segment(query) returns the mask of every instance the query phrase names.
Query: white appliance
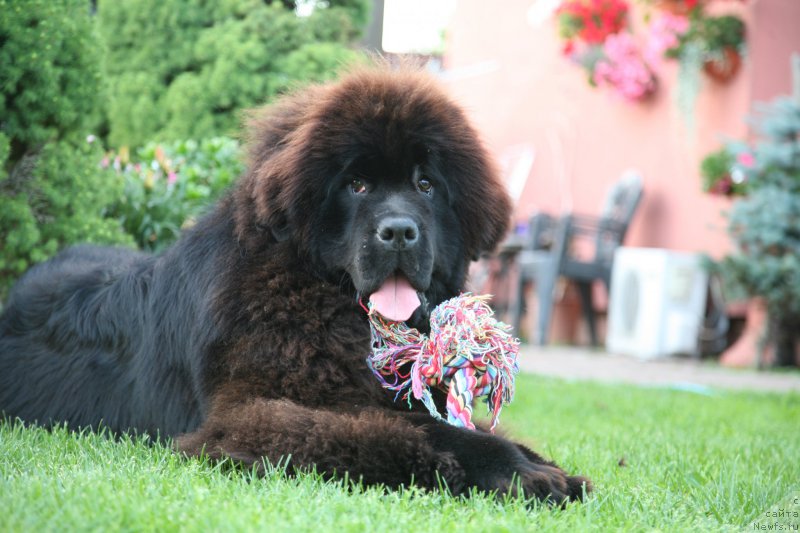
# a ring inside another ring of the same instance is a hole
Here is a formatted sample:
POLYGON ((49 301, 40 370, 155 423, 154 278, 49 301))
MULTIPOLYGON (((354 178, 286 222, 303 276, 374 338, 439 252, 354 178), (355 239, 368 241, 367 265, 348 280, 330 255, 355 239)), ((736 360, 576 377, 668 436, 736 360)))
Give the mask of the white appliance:
POLYGON ((708 280, 708 273, 701 267, 699 254, 678 252, 663 249, 620 247, 615 253, 608 313, 607 351, 614 354, 627 355, 648 359, 677 354, 697 355, 698 350, 698 336, 705 311, 708 280))

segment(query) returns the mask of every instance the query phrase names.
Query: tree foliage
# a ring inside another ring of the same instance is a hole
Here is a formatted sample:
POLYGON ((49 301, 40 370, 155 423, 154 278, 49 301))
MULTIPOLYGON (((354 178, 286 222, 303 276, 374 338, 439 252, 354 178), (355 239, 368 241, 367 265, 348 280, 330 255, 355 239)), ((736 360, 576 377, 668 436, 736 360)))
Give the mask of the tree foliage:
POLYGON ((47 259, 62 247, 77 242, 140 244, 148 249, 164 246, 174 237, 180 224, 200 211, 200 201, 211 200, 239 169, 235 141, 208 139, 238 131, 240 110, 263 103, 296 83, 328 79, 341 66, 360 57, 351 47, 369 18, 369 0, 308 0, 267 2, 259 0, 99 0, 95 17, 87 0, 0 0, 0 257, 0 300, 12 281, 34 263, 47 259), (177 162, 185 148, 187 164, 176 187, 163 187, 163 199, 147 189, 147 206, 136 213, 135 176, 101 166, 103 137, 114 147, 155 145, 153 141, 172 141, 177 162), (190 140, 198 139, 196 154, 190 140))
POLYGON ((0 0, 0 116, 2 120, 0 127, 11 143, 8 163, 13 164, 28 153, 48 142, 60 139, 69 133, 90 128, 96 124, 102 110, 98 105, 104 97, 101 75, 101 49, 85 2, 68 0, 46 0, 19 2, 0 0))
POLYGON ((266 3, 261 0, 226 0, 218 2, 199 0, 108 0, 100 3, 98 10, 101 31, 108 48, 106 63, 110 84, 110 99, 108 113, 109 141, 112 146, 141 146, 147 142, 230 135, 238 130, 240 110, 262 104, 295 82, 321 80, 332 76, 338 67, 355 59, 358 54, 347 46, 359 35, 368 15, 366 0, 318 3, 309 16, 298 16, 294 9, 281 2, 266 3))
POLYGON ((104 95, 101 73, 102 50, 93 27, 87 3, 82 0, 37 0, 14 2, 0 0, 0 160, 0 299, 14 279, 32 264, 50 257, 62 246, 77 242, 132 242, 116 219, 108 218, 105 208, 121 191, 121 181, 97 167, 103 151, 94 143, 86 142, 87 135, 100 117, 98 104, 104 95))

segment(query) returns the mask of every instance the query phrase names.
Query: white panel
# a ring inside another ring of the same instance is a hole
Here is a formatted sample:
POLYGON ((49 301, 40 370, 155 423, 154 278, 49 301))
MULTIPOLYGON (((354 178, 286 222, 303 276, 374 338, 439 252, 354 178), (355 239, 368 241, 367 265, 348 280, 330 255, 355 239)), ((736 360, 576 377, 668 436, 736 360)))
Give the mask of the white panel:
POLYGON ((615 256, 608 316, 607 350, 612 353, 645 358, 661 357, 678 353, 695 354, 698 348, 698 335, 704 313, 708 279, 707 274, 701 267, 698 255, 660 249, 620 247, 615 256))

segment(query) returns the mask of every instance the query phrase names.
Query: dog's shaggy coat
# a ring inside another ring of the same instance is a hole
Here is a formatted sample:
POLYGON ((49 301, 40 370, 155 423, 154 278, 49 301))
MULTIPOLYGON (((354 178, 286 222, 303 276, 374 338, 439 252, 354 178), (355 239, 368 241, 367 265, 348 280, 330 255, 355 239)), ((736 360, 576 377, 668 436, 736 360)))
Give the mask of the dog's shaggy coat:
POLYGON ((369 297, 390 276, 403 276, 423 301, 409 322, 424 329, 430 308, 463 290, 469 261, 495 246, 505 233, 510 204, 485 152, 461 112, 425 74, 362 68, 334 84, 314 87, 288 97, 251 119, 248 171, 218 205, 167 251, 156 257, 125 250, 84 246, 72 248, 31 270, 14 288, 0 322, 0 409, 10 416, 46 424, 57 422, 174 437, 177 448, 187 454, 229 457, 246 464, 287 462, 290 470, 315 467, 320 473, 394 487, 411 484, 436 489, 442 481, 454 494, 466 494, 472 486, 483 491, 515 491, 558 502, 582 497, 586 479, 570 476, 524 446, 485 432, 461 429, 433 420, 419 404, 410 410, 381 387, 364 362, 370 348, 369 327, 359 299, 369 297))

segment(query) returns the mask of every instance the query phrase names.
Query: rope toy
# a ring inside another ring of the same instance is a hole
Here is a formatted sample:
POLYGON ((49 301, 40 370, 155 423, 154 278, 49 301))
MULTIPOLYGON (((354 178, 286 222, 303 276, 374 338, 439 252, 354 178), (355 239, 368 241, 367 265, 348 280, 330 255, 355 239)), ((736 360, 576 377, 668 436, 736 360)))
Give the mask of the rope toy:
POLYGON ((367 309, 372 335, 372 353, 367 359, 368 365, 385 388, 394 391, 411 406, 411 397, 422 401, 434 418, 443 420, 435 405, 430 387, 437 387, 448 392, 446 407, 448 424, 475 430, 472 420, 472 399, 485 396, 488 410, 492 415, 491 429, 493 433, 503 405, 512 401, 514 390, 514 376, 519 370, 517 360, 519 341, 510 334, 510 326, 497 320, 487 302, 491 296, 477 296, 466 293, 441 303, 433 310, 430 317, 431 335, 425 335, 401 322, 387 320, 370 305, 367 309))

